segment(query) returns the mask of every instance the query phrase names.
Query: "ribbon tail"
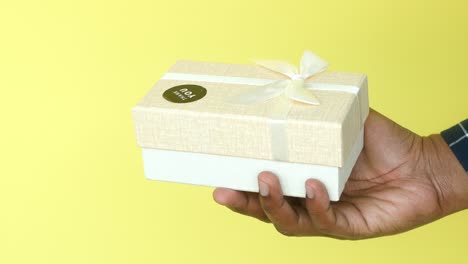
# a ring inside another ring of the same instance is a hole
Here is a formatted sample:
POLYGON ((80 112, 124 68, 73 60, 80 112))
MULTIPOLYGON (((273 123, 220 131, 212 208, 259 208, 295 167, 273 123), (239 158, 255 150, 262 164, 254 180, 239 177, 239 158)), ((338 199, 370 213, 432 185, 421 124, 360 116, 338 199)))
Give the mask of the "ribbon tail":
POLYGON ((235 104, 250 104, 262 102, 278 96, 282 93, 288 84, 288 80, 283 80, 281 81, 277 81, 263 86, 255 87, 239 94, 231 97, 227 97, 227 102, 235 104))
POLYGON ((303 81, 301 80, 292 80, 294 81, 290 82, 286 89, 286 96, 293 100, 308 104, 315 105, 319 105, 320 103, 316 96, 315 96, 314 92, 309 89, 305 89, 303 86, 303 81))

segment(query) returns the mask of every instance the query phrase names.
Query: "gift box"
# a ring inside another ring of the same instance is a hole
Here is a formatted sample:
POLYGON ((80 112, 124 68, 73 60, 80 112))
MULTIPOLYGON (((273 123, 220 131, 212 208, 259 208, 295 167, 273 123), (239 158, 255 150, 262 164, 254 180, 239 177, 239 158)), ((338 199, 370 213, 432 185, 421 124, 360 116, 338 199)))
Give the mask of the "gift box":
POLYGON ((363 125, 368 114, 367 75, 356 73, 334 72, 326 70, 328 64, 313 53, 305 51, 299 69, 288 63, 279 61, 255 60, 256 64, 231 64, 182 60, 175 63, 132 110, 137 142, 142 149, 145 175, 149 179, 235 189, 245 191, 258 192, 257 174, 265 170, 275 172, 278 176, 285 196, 305 197, 305 181, 310 178, 319 179, 326 187, 331 200, 338 200, 353 167, 363 147, 363 125))

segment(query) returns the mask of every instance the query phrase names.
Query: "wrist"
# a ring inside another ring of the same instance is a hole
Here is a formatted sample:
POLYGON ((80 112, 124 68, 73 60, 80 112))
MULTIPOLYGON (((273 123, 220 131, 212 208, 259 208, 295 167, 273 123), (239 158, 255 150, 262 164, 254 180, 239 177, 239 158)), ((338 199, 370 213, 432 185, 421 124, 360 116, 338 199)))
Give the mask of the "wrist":
POLYGON ((444 215, 447 215, 468 208, 468 176, 467 174, 447 144, 439 134, 422 137, 421 149, 422 148, 423 166, 427 176, 428 176, 437 191, 439 203, 444 215))

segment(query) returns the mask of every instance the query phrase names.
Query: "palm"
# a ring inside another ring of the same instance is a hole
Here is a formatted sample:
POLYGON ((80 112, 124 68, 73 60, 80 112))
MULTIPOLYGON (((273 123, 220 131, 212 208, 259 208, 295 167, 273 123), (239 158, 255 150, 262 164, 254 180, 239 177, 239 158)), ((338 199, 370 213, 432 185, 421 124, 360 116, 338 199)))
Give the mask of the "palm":
POLYGON ((268 222, 272 222, 281 233, 289 235, 323 235, 340 238, 357 238, 370 237, 401 232, 429 222, 440 215, 437 191, 419 162, 421 153, 421 138, 374 111, 371 110, 365 126, 365 146, 354 168, 342 194, 340 201, 330 203, 324 187, 320 182, 311 180, 307 183, 316 195, 316 199, 283 198, 279 183, 274 175, 260 175, 259 180, 267 182, 271 190, 271 194, 266 198, 254 193, 241 192, 224 189, 217 189, 214 194, 215 200, 237 212, 258 218, 268 222))
POLYGON ((337 215, 337 222, 344 233, 353 237, 366 237, 397 233, 410 229, 430 221, 427 216, 436 216, 441 209, 438 203, 437 191, 432 183, 416 161, 418 161, 420 138, 409 131, 402 128, 385 118, 372 112, 366 125, 365 146, 344 189, 340 202, 332 204, 337 215))

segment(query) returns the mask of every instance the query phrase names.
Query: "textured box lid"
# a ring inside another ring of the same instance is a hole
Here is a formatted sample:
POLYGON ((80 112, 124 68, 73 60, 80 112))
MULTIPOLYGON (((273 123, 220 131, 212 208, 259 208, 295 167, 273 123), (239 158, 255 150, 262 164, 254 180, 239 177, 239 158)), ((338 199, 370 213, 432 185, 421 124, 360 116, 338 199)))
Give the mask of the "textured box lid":
MULTIPOLYGON (((273 160, 273 144, 284 144, 288 154, 285 161, 292 162, 341 167, 347 158, 368 114, 367 76, 362 74, 325 71, 311 77, 307 81, 359 87, 360 91, 356 94, 340 91, 329 91, 319 90, 314 92, 321 104, 317 106, 304 104, 279 96, 263 102, 249 105, 231 104, 226 102, 226 98, 231 97, 257 86, 197 81, 187 81, 160 79, 145 97, 132 109, 138 145, 145 148, 153 148, 273 160), (165 99, 162 94, 170 88, 184 84, 195 84, 206 88, 207 92, 203 98, 189 103, 174 103, 165 99), (284 122, 285 139, 280 142, 272 136, 271 111, 276 104, 286 104, 291 104, 287 118, 284 122)), ((281 74, 273 72, 260 66, 189 61, 178 61, 168 72, 281 80, 287 78, 281 74)))

